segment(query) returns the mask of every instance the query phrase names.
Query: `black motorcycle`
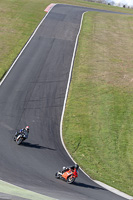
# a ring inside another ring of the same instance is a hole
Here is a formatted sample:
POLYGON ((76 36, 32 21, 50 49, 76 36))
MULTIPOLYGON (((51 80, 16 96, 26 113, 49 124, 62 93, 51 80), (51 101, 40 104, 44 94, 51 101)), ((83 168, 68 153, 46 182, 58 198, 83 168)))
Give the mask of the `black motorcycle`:
POLYGON ((24 133, 20 133, 19 135, 15 136, 14 137, 14 141, 16 141, 17 145, 19 145, 26 139, 27 139, 24 133))

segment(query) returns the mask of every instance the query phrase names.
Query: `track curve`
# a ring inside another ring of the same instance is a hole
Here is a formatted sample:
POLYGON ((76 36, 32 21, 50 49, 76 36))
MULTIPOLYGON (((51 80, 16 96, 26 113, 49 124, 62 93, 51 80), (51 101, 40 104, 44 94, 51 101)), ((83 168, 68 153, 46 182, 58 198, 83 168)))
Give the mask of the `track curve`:
POLYGON ((5 181, 48 196, 63 200, 69 199, 76 200, 81 199, 86 200, 120 200, 125 199, 108 191, 95 183, 87 177, 80 171, 80 175, 75 184, 69 185, 62 181, 54 179, 54 173, 63 167, 61 166, 67 166, 72 164, 72 161, 64 149, 60 137, 60 123, 69 73, 76 39, 80 25, 82 14, 87 11, 98 11, 100 10, 67 5, 56 5, 50 12, 42 23, 34 36, 17 61, 4 82, 0 85, 0 133, 1 137, 0 144, 0 178, 5 181), (20 146, 16 145, 13 140, 14 131, 23 127, 28 124, 30 127, 30 135, 27 141, 20 146))

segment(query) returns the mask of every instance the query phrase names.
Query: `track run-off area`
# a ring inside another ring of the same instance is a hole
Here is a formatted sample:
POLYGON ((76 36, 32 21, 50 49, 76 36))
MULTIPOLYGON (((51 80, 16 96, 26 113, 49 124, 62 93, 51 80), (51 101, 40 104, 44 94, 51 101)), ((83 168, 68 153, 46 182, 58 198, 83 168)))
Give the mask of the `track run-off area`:
POLYGON ((17 199, 56 199, 65 200, 69 199, 76 200, 118 200, 131 199, 131 197, 114 189, 92 180, 81 170, 79 170, 79 176, 75 183, 70 185, 60 180, 54 179, 55 172, 62 169, 62 167, 72 165, 74 162, 63 144, 61 129, 66 100, 71 78, 72 69, 80 30, 84 13, 93 11, 114 13, 115 12, 82 7, 58 4, 53 4, 46 9, 47 13, 38 26, 33 34, 20 53, 3 79, 0 83, 0 128, 1 132, 0 149, 0 198, 17 199), (30 127, 30 134, 28 139, 22 145, 18 146, 13 140, 14 133, 19 129, 27 125, 30 127))

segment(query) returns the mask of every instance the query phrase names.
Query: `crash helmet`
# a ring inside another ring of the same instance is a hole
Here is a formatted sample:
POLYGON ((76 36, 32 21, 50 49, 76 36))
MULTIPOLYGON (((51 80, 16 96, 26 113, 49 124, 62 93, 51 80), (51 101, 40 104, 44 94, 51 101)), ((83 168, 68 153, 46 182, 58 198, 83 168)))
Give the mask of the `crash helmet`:
POLYGON ((79 165, 77 164, 75 164, 76 171, 77 170, 79 169, 79 165))
POLYGON ((63 167, 63 170, 67 169, 65 168, 67 167, 63 167))
POLYGON ((29 131, 29 126, 26 126, 25 129, 28 133, 29 131))

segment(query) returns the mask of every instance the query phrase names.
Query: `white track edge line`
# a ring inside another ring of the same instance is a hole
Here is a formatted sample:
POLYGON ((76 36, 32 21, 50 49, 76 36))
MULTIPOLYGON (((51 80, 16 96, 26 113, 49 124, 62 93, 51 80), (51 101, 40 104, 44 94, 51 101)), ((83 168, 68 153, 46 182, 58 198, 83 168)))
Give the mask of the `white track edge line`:
MULTIPOLYGON (((63 117, 64 117, 65 107, 66 107, 67 96, 68 96, 69 86, 70 86, 71 77, 78 40, 82 25, 83 17, 85 13, 89 11, 87 11, 82 14, 81 23, 80 23, 80 28, 76 38, 75 47, 74 47, 74 52, 73 52, 72 62, 71 62, 71 68, 70 67, 69 78, 68 79, 67 89, 66 89, 65 99, 64 99, 64 105, 63 105, 62 116, 61 116, 61 121, 60 121, 60 137, 61 137, 61 142, 65 150, 73 162, 76 163, 72 157, 69 153, 64 143, 62 134, 62 123, 63 123, 63 117)), ((34 36, 40 26, 50 12, 54 8, 55 5, 58 5, 58 4, 53 5, 47 14, 44 17, 39 24, 12 64, 8 71, 6 72, 5 76, 2 78, 2 80, 0 81, 0 87, 6 78, 25 49, 28 45, 34 36)), ((130 196, 122 192, 121 192, 117 190, 117 192, 114 192, 115 189, 114 188, 110 189, 111 187, 106 185, 104 183, 91 179, 90 176, 87 174, 80 168, 81 171, 84 173, 86 176, 89 177, 92 181, 96 182, 98 184, 108 189, 109 190, 121 196, 125 197, 125 198, 130 199, 133 198, 133 197, 130 196)), ((63 4, 63 5, 66 5, 67 6, 67 4, 63 4)), ((62 4, 59 4, 59 5, 62 5, 62 4)))
POLYGON ((0 87, 2 84, 5 80, 8 75, 14 66, 21 55, 28 45, 36 33, 38 29, 42 23, 48 15, 49 13, 52 9, 55 5, 53 5, 53 7, 52 6, 46 15, 45 15, 41 21, 32 34, 29 39, 24 46, 14 61, 9 69, 6 73, 5 75, 0 82, 0 87))
MULTIPOLYGON (((83 13, 81 19, 79 31, 76 38, 75 45, 73 53, 73 57, 72 58, 70 70, 69 75, 66 91, 64 102, 61 118, 60 125, 60 136, 62 144, 64 148, 68 155, 74 163, 76 163, 68 151, 64 143, 62 131, 63 121, 64 114, 67 100, 69 90, 72 74, 72 73, 74 62, 75 57, 76 53, 77 46, 79 37, 81 30, 83 19, 85 13, 89 11, 87 11, 83 13)), ((95 180, 94 180, 87 174, 86 174, 82 168, 79 169, 89 178, 96 183, 100 185, 110 191, 118 195, 128 199, 131 200, 132 197, 118 190, 103 183, 99 181, 95 180)))
POLYGON ((82 15, 80 25, 80 27, 76 38, 75 45, 73 53, 73 55, 70 68, 68 80, 66 91, 65 95, 63 108, 61 117, 60 126, 60 135, 62 144, 65 150, 74 163, 75 163, 75 162, 72 157, 69 153, 64 143, 62 131, 63 119, 66 105, 68 93, 69 92, 69 88, 71 80, 73 67, 75 57, 77 45, 78 44, 78 40, 82 25, 83 17, 86 12, 85 11, 82 15))

